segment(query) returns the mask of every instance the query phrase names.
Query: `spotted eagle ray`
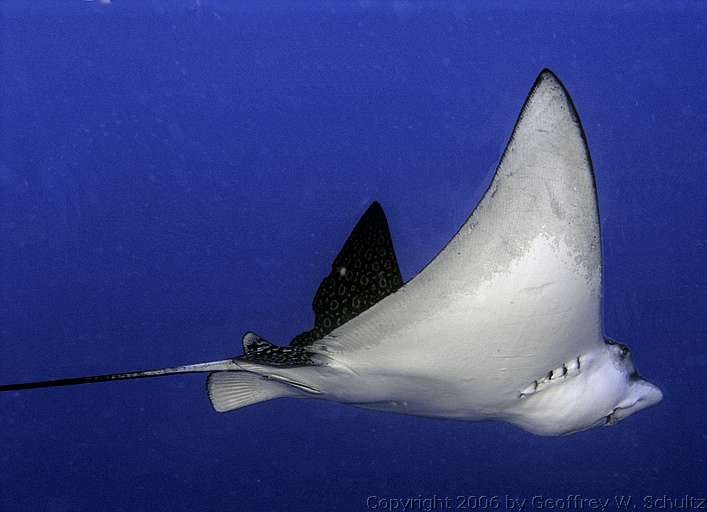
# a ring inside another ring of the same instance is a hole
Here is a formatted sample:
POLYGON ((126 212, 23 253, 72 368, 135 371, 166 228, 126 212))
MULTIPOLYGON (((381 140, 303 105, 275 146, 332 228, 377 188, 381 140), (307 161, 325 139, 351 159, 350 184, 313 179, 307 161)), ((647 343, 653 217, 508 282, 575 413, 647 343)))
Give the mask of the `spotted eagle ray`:
POLYGON ((315 327, 294 337, 288 346, 277 346, 249 331, 243 338, 243 355, 231 359, 169 368, 0 386, 3 391, 203 372, 208 372, 208 395, 215 410, 224 412, 280 397, 324 399, 365 408, 411 415, 472 421, 502 420, 539 435, 563 435, 602 425, 611 425, 663 399, 660 390, 637 374, 628 347, 603 335, 600 223, 593 170, 584 132, 568 91, 551 71, 545 69, 538 77, 524 105, 489 188, 464 225, 441 252, 414 279, 403 283, 385 215, 377 201, 368 208, 353 230, 316 293, 313 303, 315 327))

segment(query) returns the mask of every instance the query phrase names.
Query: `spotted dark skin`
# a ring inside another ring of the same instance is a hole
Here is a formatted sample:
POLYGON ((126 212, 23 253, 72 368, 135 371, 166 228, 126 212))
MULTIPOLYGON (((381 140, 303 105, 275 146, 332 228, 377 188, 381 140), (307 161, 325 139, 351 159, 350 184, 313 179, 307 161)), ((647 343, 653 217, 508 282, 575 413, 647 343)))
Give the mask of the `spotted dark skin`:
POLYGON ((400 288, 403 282, 385 214, 379 202, 373 202, 355 226, 332 265, 331 272, 322 280, 312 303, 315 319, 314 328, 294 337, 289 346, 285 347, 274 345, 261 338, 249 338, 250 342, 244 345, 243 360, 276 366, 298 366, 312 364, 307 348, 310 344, 322 338, 400 288))

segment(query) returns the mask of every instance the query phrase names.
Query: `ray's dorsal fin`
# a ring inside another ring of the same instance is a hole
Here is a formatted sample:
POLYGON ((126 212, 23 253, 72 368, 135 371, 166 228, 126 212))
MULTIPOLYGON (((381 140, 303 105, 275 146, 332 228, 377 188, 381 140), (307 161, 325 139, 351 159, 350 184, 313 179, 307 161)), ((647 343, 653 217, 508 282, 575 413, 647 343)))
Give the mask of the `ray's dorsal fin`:
POLYGON ((305 346, 323 337, 369 308, 401 287, 403 283, 385 213, 378 202, 373 202, 356 225, 333 263, 331 272, 322 282, 317 291, 312 305, 315 315, 315 325, 312 330, 301 333, 292 340, 291 347, 305 346))

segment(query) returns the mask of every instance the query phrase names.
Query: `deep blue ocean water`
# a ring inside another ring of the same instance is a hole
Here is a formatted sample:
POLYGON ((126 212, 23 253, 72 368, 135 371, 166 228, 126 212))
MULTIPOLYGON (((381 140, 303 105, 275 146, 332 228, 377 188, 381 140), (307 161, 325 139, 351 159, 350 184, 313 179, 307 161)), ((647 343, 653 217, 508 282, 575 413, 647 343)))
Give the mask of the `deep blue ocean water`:
POLYGON ((488 184, 529 88, 542 67, 552 68, 570 89, 587 134, 597 177, 604 249, 606 334, 631 346, 638 369, 665 392, 664 402, 617 425, 559 438, 541 438, 501 423, 467 423, 388 415, 319 401, 278 400, 220 416, 211 409, 200 375, 1 394, 0 399, 0 511, 162 511, 385 510, 383 498, 447 497, 490 496, 521 498, 578 496, 603 500, 631 494, 640 511, 648 498, 707 497, 707 324, 706 317, 707 8, 699 2, 525 3, 515 7, 488 2, 324 2, 128 1, 100 2, 10 0, 0 4, 0 383, 162 367, 238 356, 242 332, 251 329, 279 344, 312 325, 311 297, 359 215, 376 198, 386 209, 404 277, 409 280, 441 249, 468 216, 488 184))

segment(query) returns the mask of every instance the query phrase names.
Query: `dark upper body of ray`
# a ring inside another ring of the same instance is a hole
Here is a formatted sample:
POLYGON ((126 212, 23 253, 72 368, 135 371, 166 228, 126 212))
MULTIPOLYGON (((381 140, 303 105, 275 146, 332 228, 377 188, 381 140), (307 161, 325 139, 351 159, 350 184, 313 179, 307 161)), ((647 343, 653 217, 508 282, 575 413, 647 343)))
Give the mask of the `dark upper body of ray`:
POLYGON ((322 338, 400 288, 403 283, 385 213, 378 202, 373 202, 355 226, 332 265, 331 272, 321 283, 315 295, 312 305, 315 316, 314 327, 294 337, 289 347, 277 347, 257 336, 247 335, 244 339, 244 354, 242 358, 249 361, 280 366, 289 366, 307 364, 309 359, 304 349, 307 345, 322 338))

